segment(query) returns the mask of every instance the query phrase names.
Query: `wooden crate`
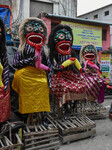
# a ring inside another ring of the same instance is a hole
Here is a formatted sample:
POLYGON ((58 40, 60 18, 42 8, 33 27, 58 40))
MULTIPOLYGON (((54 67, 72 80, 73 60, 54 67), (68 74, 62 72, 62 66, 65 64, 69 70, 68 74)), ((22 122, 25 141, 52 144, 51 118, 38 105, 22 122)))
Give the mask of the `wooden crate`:
POLYGON ((101 104, 98 104, 95 100, 95 102, 86 101, 86 103, 83 103, 83 110, 82 110, 84 114, 88 116, 89 118, 93 120, 98 119, 103 119, 107 117, 107 111, 105 107, 101 104))
POLYGON ((15 143, 11 142, 11 140, 9 140, 9 138, 3 135, 0 136, 0 150, 17 150, 22 149, 23 145, 22 141, 21 140, 21 139, 17 133, 15 135, 15 141, 18 141, 15 143))
POLYGON ((51 119, 50 120, 50 116, 47 116, 48 124, 48 128, 44 125, 42 123, 38 125, 35 125, 35 124, 31 126, 26 125, 26 130, 24 130, 24 136, 23 134, 24 139, 24 143, 25 149, 30 150, 57 150, 60 146, 59 136, 58 129, 51 119))
POLYGON ((59 131, 59 135, 62 143, 65 143, 78 140, 93 136, 94 134, 95 136, 96 131, 95 126, 96 128, 96 125, 94 121, 90 120, 87 116, 83 115, 78 115, 76 116, 67 118, 66 120, 55 120, 55 122, 58 127, 59 131))

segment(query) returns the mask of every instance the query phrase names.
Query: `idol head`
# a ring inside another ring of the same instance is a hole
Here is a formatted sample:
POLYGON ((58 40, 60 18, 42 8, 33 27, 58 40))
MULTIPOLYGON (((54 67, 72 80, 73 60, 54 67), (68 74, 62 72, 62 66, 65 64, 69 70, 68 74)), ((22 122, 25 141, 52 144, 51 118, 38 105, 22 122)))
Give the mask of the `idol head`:
POLYGON ((72 30, 69 26, 61 24, 59 25, 58 25, 54 28, 53 29, 51 32, 51 35, 50 33, 48 44, 50 48, 50 50, 54 51, 54 50, 58 51, 56 52, 59 53, 63 55, 69 55, 71 53, 71 49, 73 41, 73 35, 72 30))
POLYGON ((44 44, 45 44, 47 37, 47 27, 44 22, 44 21, 38 18, 34 18, 30 17, 32 18, 25 19, 20 26, 19 31, 20 39, 20 43, 19 50, 20 48, 22 52, 25 43, 27 43, 32 46, 34 47, 41 46, 44 44))
POLYGON ((89 44, 82 46, 82 47, 80 51, 80 61, 81 63, 86 61, 87 60, 93 61, 96 62, 97 60, 97 50, 95 46, 91 44, 89 44))

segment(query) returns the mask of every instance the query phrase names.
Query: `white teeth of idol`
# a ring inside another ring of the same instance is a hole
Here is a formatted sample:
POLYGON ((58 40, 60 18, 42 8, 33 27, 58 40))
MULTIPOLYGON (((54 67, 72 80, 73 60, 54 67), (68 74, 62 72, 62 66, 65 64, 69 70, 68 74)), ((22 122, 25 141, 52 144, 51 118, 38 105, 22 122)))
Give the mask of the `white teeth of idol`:
POLYGON ((58 46, 67 45, 71 45, 68 43, 62 43, 58 46))
POLYGON ((66 51, 63 50, 58 47, 58 48, 62 53, 64 51, 66 53, 68 53, 70 48, 69 46, 69 49, 66 51))

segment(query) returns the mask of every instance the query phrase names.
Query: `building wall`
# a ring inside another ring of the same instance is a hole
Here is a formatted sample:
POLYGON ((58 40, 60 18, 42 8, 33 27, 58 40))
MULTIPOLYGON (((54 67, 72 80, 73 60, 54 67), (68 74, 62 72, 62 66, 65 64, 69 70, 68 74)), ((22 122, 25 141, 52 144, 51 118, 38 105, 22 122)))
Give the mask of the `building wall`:
POLYGON ((4 5, 8 5, 8 6, 10 5, 12 12, 12 22, 18 22, 19 25, 23 19, 24 20, 25 18, 32 17, 36 17, 40 14, 39 13, 43 12, 59 15, 67 16, 72 17, 76 17, 77 15, 77 0, 10 0, 12 1, 8 0, 0 0, 0 4, 4 5))
MULTIPOLYGON (((95 20, 103 21, 109 23, 111 23, 112 24, 112 4, 111 4, 107 6, 106 6, 91 12, 87 13, 83 15, 78 16, 79 18, 83 18, 87 19, 94 20, 94 16, 97 15, 98 15, 98 18, 95 18, 95 20), (105 17, 105 12, 106 12, 109 11, 109 15, 106 15, 105 17)), ((109 35, 110 36, 110 40, 108 42, 107 40, 107 44, 105 41, 102 42, 103 46, 103 50, 108 50, 109 46, 112 46, 112 26, 111 24, 110 27, 110 32, 108 35, 109 29, 107 33, 107 39, 109 35)))
POLYGON ((10 1, 8 0, 0 0, 0 5, 8 5, 9 6, 10 5, 10 1))
POLYGON ((102 50, 108 50, 110 45, 111 45, 111 40, 110 31, 110 27, 104 27, 102 28, 107 30, 107 34, 106 41, 102 41, 102 50))
MULTIPOLYGON (((36 14, 33 13, 34 9, 33 9, 34 7, 37 12, 38 12, 37 15, 37 17, 39 13, 43 12, 50 13, 58 15, 62 15, 66 16, 75 17, 77 16, 77 0, 28 0, 26 1, 27 0, 23 0, 25 1, 24 3, 24 9, 27 11, 25 8, 27 1, 30 1, 29 2, 30 8, 30 12, 29 17, 35 15, 36 17, 36 14), (36 7, 37 7, 38 10, 36 10, 36 7)), ((25 15, 24 16, 25 18, 25 15)))
POLYGON ((30 3, 30 17, 39 17, 37 16, 41 13, 39 12, 45 12, 53 14, 53 3, 43 2, 42 2, 31 0, 30 3))
POLYGON ((98 15, 98 18, 95 18, 95 20, 98 20, 107 22, 112 23, 112 5, 107 5, 109 6, 103 7, 101 8, 91 12, 87 13, 83 15, 78 16, 79 18, 83 18, 87 19, 94 20, 94 16, 97 15, 98 15), (109 11, 109 15, 106 15, 105 17, 105 12, 108 11, 109 11))

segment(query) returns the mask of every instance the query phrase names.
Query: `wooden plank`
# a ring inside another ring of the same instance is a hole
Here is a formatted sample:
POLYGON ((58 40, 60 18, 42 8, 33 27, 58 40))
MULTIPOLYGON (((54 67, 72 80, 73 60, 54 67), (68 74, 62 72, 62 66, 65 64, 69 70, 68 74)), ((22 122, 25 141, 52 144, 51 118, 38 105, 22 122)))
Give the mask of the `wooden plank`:
POLYGON ((28 142, 34 140, 39 140, 45 138, 49 138, 54 136, 58 136, 58 133, 54 133, 56 134, 49 134, 51 135, 48 134, 43 136, 35 137, 30 138, 25 140, 25 142, 28 142))
POLYGON ((29 149, 26 150, 39 150, 40 149, 49 147, 55 145, 59 144, 59 141, 55 141, 57 142, 53 142, 48 144, 44 144, 39 146, 33 147, 29 149))
MULTIPOLYGON (((39 145, 43 144, 47 142, 49 143, 51 140, 51 142, 54 141, 59 141, 59 137, 60 136, 56 137, 46 139, 39 141, 34 141, 33 145, 34 143, 34 145, 38 145, 39 143, 39 145)), ((29 148, 27 147, 32 146, 32 144, 33 143, 26 143, 25 141, 26 145, 25 143, 26 146, 24 147, 29 148)))
POLYGON ((75 128, 74 127, 76 128, 77 126, 73 124, 70 120, 67 120, 67 121, 71 126, 71 127, 75 128))
POLYGON ((60 147, 60 145, 57 145, 56 143, 56 145, 48 147, 49 148, 45 147, 47 148, 38 149, 41 150, 58 150, 60 147))
POLYGON ((34 124, 35 131, 38 132, 37 126, 34 124))
POLYGON ((5 147, 1 140, 0 138, 0 143, 2 147, 5 147))
POLYGON ((14 144, 5 136, 4 137, 7 144, 7 146, 12 145, 14 144))
POLYGON ((41 126, 40 124, 38 127, 40 130, 40 131, 44 131, 41 126))
POLYGON ((45 130, 47 130, 44 125, 41 125, 41 127, 45 130))
POLYGON ((0 150, 9 150, 10 148, 10 146, 5 146, 4 148, 0 148, 0 150))
MULTIPOLYGON (((53 122, 48 116, 47 118, 51 123, 54 127, 55 128, 57 128, 55 124, 53 122)), ((49 116, 50 116, 50 115, 49 114, 49 116)))
POLYGON ((81 133, 70 135, 63 137, 65 136, 62 137, 61 135, 61 139, 63 143, 65 143, 69 141, 73 141, 85 138, 92 136, 97 132, 95 131, 97 130, 93 129, 90 131, 81 133))
POLYGON ((26 125, 27 132, 30 132, 30 130, 28 126, 26 125))
POLYGON ((76 119, 71 118, 70 120, 74 123, 76 123, 74 124, 78 127, 82 127, 82 126, 78 121, 77 123, 76 119))
POLYGON ((27 136, 32 136, 33 134, 33 136, 37 135, 41 135, 48 134, 58 133, 58 130, 56 129, 52 130, 49 130, 36 132, 29 132, 31 133, 27 132, 23 135, 26 137, 27 136))
POLYGON ((56 121, 57 126, 62 130, 64 130, 64 128, 56 121))
POLYGON ((89 130, 90 130, 96 126, 93 124, 91 125, 89 125, 80 127, 67 129, 60 132, 58 132, 62 135, 70 134, 74 134, 74 136, 76 132, 83 132, 89 130))
POLYGON ((18 134, 17 133, 15 134, 17 139, 19 143, 19 144, 23 145, 23 144, 18 134))
POLYGON ((62 126, 68 129, 69 129, 69 127, 65 125, 62 121, 58 120, 57 120, 62 126))

